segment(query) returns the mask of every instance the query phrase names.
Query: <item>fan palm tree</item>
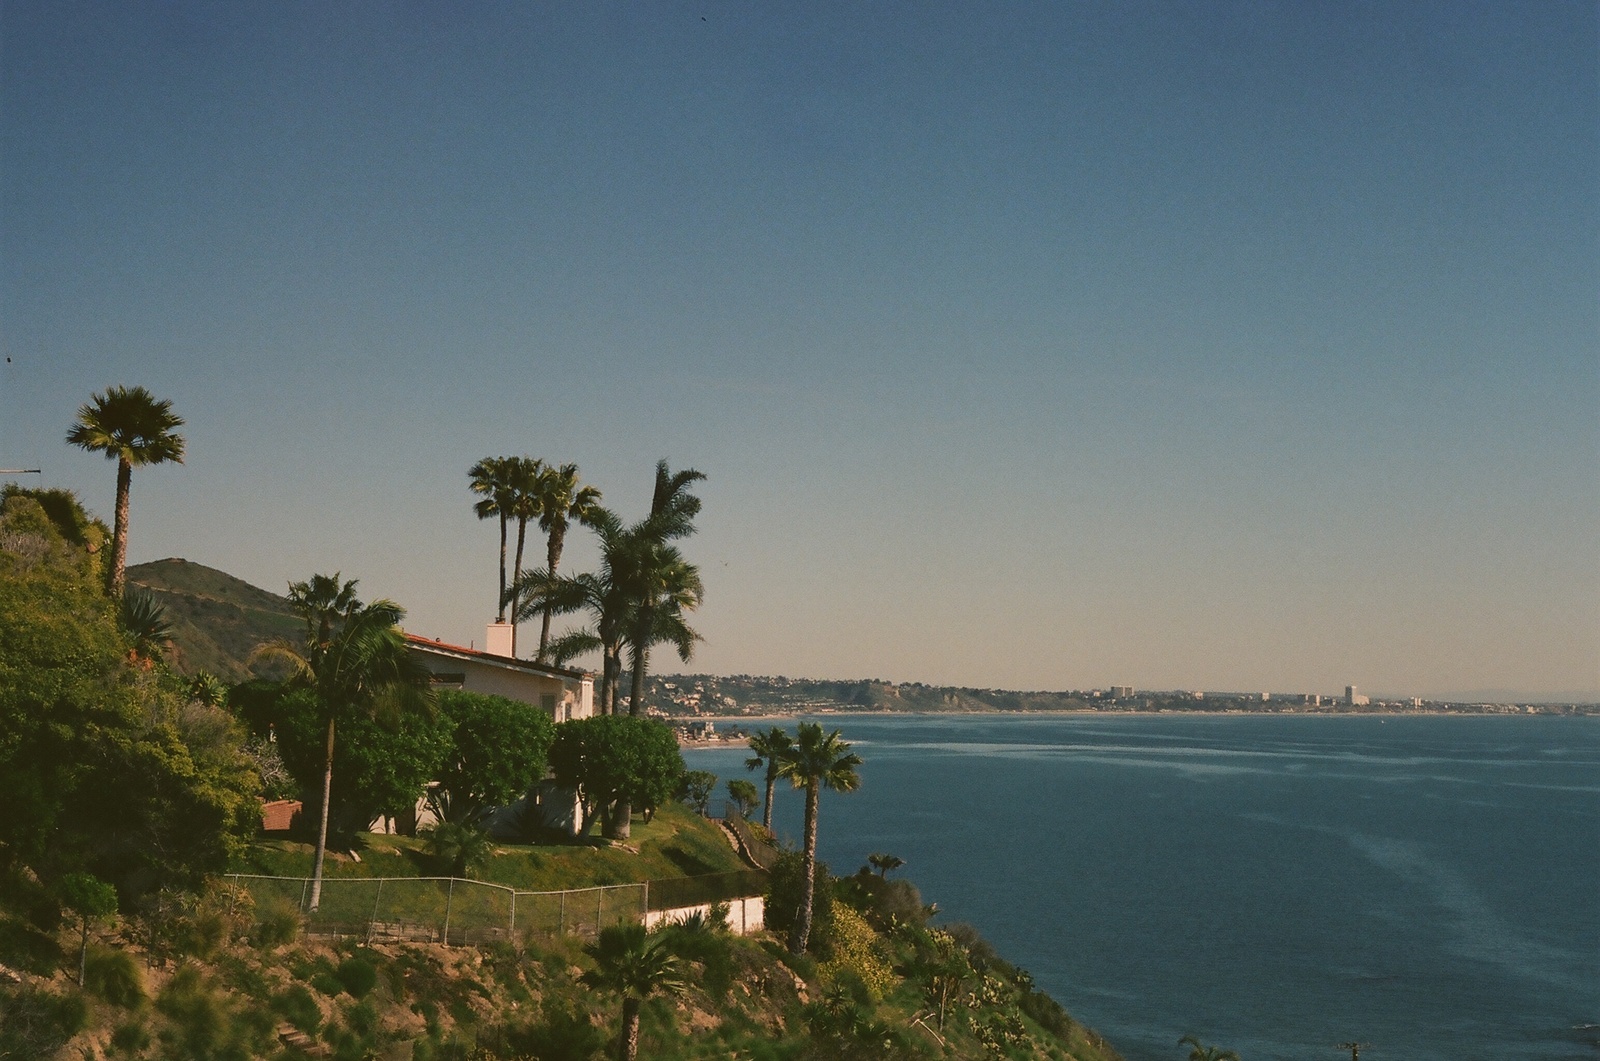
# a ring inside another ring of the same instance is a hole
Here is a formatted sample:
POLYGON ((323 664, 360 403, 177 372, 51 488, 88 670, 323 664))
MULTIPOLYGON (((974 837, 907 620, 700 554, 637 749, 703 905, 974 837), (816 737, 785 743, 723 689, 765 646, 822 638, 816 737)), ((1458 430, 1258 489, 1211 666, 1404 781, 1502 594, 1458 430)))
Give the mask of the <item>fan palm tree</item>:
MULTIPOLYGON (((326 636, 309 637, 302 647, 283 640, 259 645, 251 658, 273 658, 288 663, 295 671, 290 680, 312 690, 326 724, 325 765, 309 907, 314 913, 319 907, 327 838, 337 720, 355 715, 432 707, 427 670, 407 651, 405 637, 397 626, 405 611, 392 601, 382 599, 366 606, 353 598, 354 581, 344 584, 345 608, 337 621, 301 605, 309 630, 327 631, 326 636)), ((337 575, 322 581, 303 584, 338 585, 337 575)))
POLYGON ((771 833, 772 807, 777 779, 781 776, 783 763, 794 748, 794 741, 785 729, 774 726, 768 732, 754 734, 746 740, 754 754, 745 763, 747 769, 752 771, 765 767, 765 802, 763 808, 763 827, 771 833))
POLYGON ((640 1008, 644 1000, 654 993, 680 994, 686 989, 681 960, 670 948, 669 937, 661 933, 650 933, 640 924, 611 925, 601 930, 597 942, 585 946, 585 951, 596 963, 596 968, 582 976, 581 981, 585 986, 617 994, 622 998, 622 1024, 617 1055, 620 1061, 636 1061, 638 1046, 640 1008))
POLYGON ((124 589, 132 467, 183 461, 185 440, 173 431, 185 421, 171 412, 171 401, 159 400, 143 387, 114 386, 79 408, 77 420, 66 436, 66 442, 92 452, 100 452, 118 464, 111 567, 108 587, 113 598, 121 598, 124 589))
POLYGON ((136 586, 133 590, 125 593, 119 604, 119 624, 129 639, 131 657, 147 666, 162 659, 165 649, 172 644, 174 627, 165 610, 149 591, 136 586))
MULTIPOLYGON (((545 468, 539 482, 539 524, 547 535, 547 571, 551 577, 555 577, 563 550, 566 533, 572 519, 587 524, 600 512, 601 491, 593 486, 580 486, 577 464, 566 464, 556 468, 545 468)), ((547 607, 543 613, 538 655, 540 661, 545 660, 550 638, 550 629, 553 610, 547 607)))
POLYGON ((1203 1044, 1196 1036, 1191 1034, 1183 1036, 1179 1041, 1179 1046, 1191 1046, 1188 1061, 1241 1061, 1239 1056, 1234 1050, 1224 1050, 1220 1048, 1203 1044))
MULTIPOLYGON (((509 492, 508 515, 517 521, 517 537, 512 580, 513 588, 521 576, 527 527, 530 522, 541 517, 543 509, 543 482, 548 471, 540 460, 524 456, 505 459, 509 492)), ((515 631, 517 610, 514 589, 510 605, 513 628, 513 648, 516 643, 515 631)), ((501 601, 502 612, 507 602, 501 601)), ((504 582, 501 591, 506 592, 504 582)))
POLYGON ((813 911, 818 812, 821 788, 850 793, 860 786, 860 778, 857 769, 863 762, 842 739, 837 729, 826 735, 818 723, 800 723, 794 748, 783 758, 780 775, 790 780, 796 788, 805 788, 803 881, 800 907, 790 942, 790 951, 797 955, 804 953, 808 943, 813 911))
POLYGON ((497 457, 485 457, 474 464, 468 471, 471 491, 482 498, 473 505, 474 513, 481 519, 498 518, 500 531, 499 570, 499 595, 497 599, 497 621, 504 621, 507 584, 507 550, 508 528, 515 504, 513 458, 497 457))
POLYGON ((901 868, 906 864, 904 860, 895 855, 883 853, 873 853, 868 856, 868 863, 878 871, 880 878, 885 879, 887 872, 901 868))
POLYGON ((362 605, 356 595, 357 580, 341 581, 341 572, 330 575, 315 574, 307 581, 289 584, 288 598, 292 609, 300 615, 306 624, 305 643, 328 642, 335 622, 345 622, 362 605))

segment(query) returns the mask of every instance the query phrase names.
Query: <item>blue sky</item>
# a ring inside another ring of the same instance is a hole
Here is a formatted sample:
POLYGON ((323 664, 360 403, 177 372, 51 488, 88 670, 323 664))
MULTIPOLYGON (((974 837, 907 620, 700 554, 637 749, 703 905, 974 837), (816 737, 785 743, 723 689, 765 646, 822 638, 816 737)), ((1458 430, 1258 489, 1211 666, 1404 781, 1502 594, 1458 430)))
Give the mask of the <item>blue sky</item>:
MULTIPOLYGON (((465 469, 490 453, 573 461, 625 517, 642 515, 657 458, 708 473, 701 530, 686 548, 707 574, 697 669, 1037 688, 1142 687, 1437 694, 1482 690, 1600 695, 1599 81, 1593 4, 1370 4, 752 5, 16 4, 0 11, 0 402, 0 465, 35 467, 109 515, 113 469, 61 441, 79 404, 112 383, 149 386, 188 420, 189 462, 135 476, 131 559, 186 556, 271 588, 334 568, 406 606, 418 633, 478 641, 494 607, 496 533, 471 515, 465 469)), ((594 555, 579 533, 565 563, 581 569, 594 555)))

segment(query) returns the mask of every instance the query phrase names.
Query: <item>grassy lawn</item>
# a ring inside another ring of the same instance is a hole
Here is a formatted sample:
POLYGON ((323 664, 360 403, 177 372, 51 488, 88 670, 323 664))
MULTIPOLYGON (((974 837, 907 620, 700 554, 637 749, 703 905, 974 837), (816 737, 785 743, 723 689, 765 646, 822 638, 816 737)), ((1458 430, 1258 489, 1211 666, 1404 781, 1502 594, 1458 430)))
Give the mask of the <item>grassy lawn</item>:
MULTIPOLYGON (((635 815, 629 847, 637 849, 637 854, 620 846, 601 846, 595 839, 566 845, 501 844, 494 857, 477 872, 477 879, 529 891, 554 891, 741 870, 746 868, 715 823, 705 820, 680 803, 661 807, 648 825, 635 815)), ((358 863, 346 853, 329 851, 324 873, 327 879, 445 875, 425 853, 421 838, 362 833, 358 863)), ((272 838, 258 841, 231 867, 232 872, 304 878, 312 872, 313 844, 272 838)))

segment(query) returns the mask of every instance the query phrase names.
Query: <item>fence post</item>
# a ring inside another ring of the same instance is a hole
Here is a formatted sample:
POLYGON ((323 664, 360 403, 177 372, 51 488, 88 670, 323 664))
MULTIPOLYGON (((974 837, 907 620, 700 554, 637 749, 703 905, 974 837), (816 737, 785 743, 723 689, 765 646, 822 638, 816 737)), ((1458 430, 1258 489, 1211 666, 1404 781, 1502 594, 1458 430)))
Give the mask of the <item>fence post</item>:
POLYGON ((642 923, 648 927, 649 901, 649 880, 643 881, 642 908, 642 923))
POLYGON ((598 934, 602 924, 603 914, 603 898, 606 890, 603 886, 597 889, 597 908, 596 929, 598 934))
POLYGON ((307 890, 310 884, 310 878, 303 879, 302 896, 300 903, 300 912, 306 913, 307 895, 307 890))
POLYGON ((510 925, 508 930, 513 937, 515 934, 516 900, 517 893, 513 890, 511 894, 510 925))
POLYGON ((449 879, 449 889, 447 893, 447 906, 443 937, 442 941, 445 945, 449 945, 449 931, 452 907, 453 903, 453 890, 455 879, 453 877, 449 879))
POLYGON ((558 935, 565 935, 565 901, 566 891, 564 890, 559 893, 560 900, 558 924, 558 935))
POLYGON ((370 944, 372 940, 376 921, 378 916, 381 900, 381 894, 383 882, 383 878, 378 878, 373 910, 369 920, 369 925, 367 941, 370 944))

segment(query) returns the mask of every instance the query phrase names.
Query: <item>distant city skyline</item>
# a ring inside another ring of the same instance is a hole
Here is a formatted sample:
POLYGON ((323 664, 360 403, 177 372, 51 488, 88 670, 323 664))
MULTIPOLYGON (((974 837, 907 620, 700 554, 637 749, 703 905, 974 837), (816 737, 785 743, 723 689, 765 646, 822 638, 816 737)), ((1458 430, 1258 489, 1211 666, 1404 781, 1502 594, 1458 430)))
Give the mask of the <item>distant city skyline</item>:
MULTIPOLYGON (((625 520, 644 515, 656 459, 706 472, 699 533, 683 544, 707 584, 696 659, 660 658, 653 669, 895 680, 999 688, 1277 689, 1434 697, 1486 689, 1528 698, 1600 698, 1600 76, 1594 4, 1182 5, 746 5, 363 7, 21 2, 0 17, 0 468, 43 468, 21 485, 69 488, 109 521, 115 468, 63 443, 77 406, 112 384, 146 386, 187 419, 188 463, 135 472, 129 563, 181 555, 270 589, 335 569, 407 607, 409 630, 455 642, 481 640, 496 597, 497 529, 473 518, 466 469, 489 454, 573 462, 625 520)), ((575 527, 562 568, 593 564, 591 536, 575 527)))

